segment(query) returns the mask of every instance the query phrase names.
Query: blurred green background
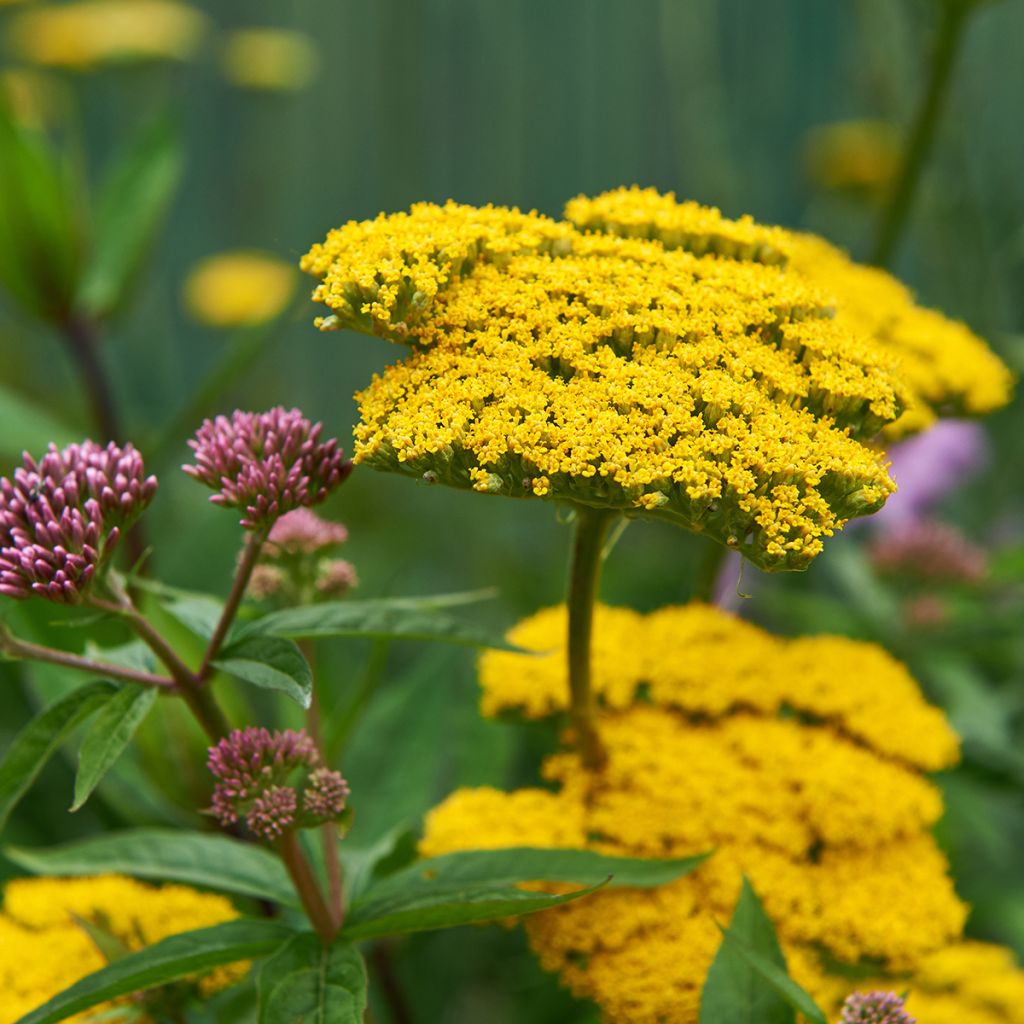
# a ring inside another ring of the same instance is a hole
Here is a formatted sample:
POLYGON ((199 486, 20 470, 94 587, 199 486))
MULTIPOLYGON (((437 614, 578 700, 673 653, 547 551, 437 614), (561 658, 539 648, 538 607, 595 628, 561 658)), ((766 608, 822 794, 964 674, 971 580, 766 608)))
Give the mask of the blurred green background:
MULTIPOLYGON (((147 517, 154 568, 177 586, 224 593, 238 551, 235 518, 207 504, 205 495, 175 467, 186 458, 185 433, 158 452, 157 442, 234 342, 184 310, 180 289, 199 259, 230 248, 267 250, 295 263, 330 227, 430 199, 512 204, 557 216, 566 198, 630 183, 674 190, 679 196, 814 232, 867 256, 887 179, 839 188, 822 170, 821 126, 872 118, 890 125, 897 148, 921 96, 940 0, 206 0, 206 35, 194 60, 46 73, 57 98, 51 129, 94 182, 125 141, 154 116, 169 111, 181 123, 186 171, 135 295, 101 344, 127 431, 160 475, 160 495, 147 517), (307 34, 318 58, 307 88, 289 93, 238 88, 223 73, 221 49, 233 29, 275 25, 307 34)), ((1024 836, 1024 415, 1019 401, 986 422, 992 455, 937 513, 990 552, 990 581, 941 593, 947 615, 939 628, 920 628, 900 617, 908 589, 875 573, 863 551, 869 530, 841 538, 801 577, 767 578, 747 568, 740 612, 788 633, 837 630, 882 641, 909 661, 967 738, 965 766, 950 775, 945 829, 963 891, 975 904, 974 933, 1024 947, 1024 876, 1016 853, 1024 836)), ((989 3, 972 13, 947 104, 894 267, 926 303, 967 321, 1017 370, 1024 366, 1024 2, 989 3)), ((547 503, 485 499, 357 470, 328 509, 350 527, 346 556, 358 566, 362 595, 419 594, 497 585, 501 595, 471 613, 482 621, 503 625, 562 597, 569 532, 547 503)), ((551 735, 476 721, 471 656, 403 646, 390 651, 386 678, 342 765, 381 827, 415 814, 456 782, 505 784, 528 777, 551 735)), ((296 404, 346 443, 356 417, 352 394, 397 355, 387 343, 349 334, 318 334, 304 280, 292 309, 260 334, 250 347, 259 355, 231 378, 206 413, 296 404)), ((494 930, 416 938, 400 971, 426 989, 417 1019, 435 1021, 589 1020, 532 963, 517 935, 494 930)), ((10 831, 34 843, 129 821, 182 818, 175 733, 154 735, 139 758, 153 782, 111 781, 94 808, 68 822, 71 764, 53 767, 10 831)), ((63 441, 92 431, 87 404, 59 336, 0 297, 3 390, 22 396, 66 426, 63 441)), ((644 610, 688 598, 701 554, 699 539, 664 525, 633 525, 608 563, 602 595, 644 610)), ((363 645, 337 643, 324 653, 324 684, 342 707, 359 684, 369 653, 363 645)), ((61 684, 4 666, 0 740, 24 721, 42 688, 61 684)), ((23 443, 17 430, 0 432, 5 473, 23 443)), ((16 611, 33 630, 53 629, 44 614, 16 611)), ((36 4, 0 7, 0 28, 36 4)), ((26 67, 11 44, 3 68, 26 67)))

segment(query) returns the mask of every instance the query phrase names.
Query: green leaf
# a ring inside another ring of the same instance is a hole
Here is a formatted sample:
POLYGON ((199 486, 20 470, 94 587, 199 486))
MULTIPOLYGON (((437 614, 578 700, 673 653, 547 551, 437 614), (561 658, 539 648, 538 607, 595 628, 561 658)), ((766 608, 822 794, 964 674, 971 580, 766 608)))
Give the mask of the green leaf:
POLYGON ((416 860, 417 833, 409 823, 400 823, 367 845, 354 843, 348 838, 339 847, 346 892, 349 900, 354 900, 365 892, 375 875, 389 875, 416 860))
POLYGON ((185 594, 172 597, 162 602, 162 607, 171 617, 201 638, 207 640, 212 639, 224 607, 223 602, 209 595, 197 594, 185 594))
POLYGON ((94 250, 76 299, 80 308, 92 316, 105 317, 120 307, 157 233, 180 179, 183 162, 179 136, 166 119, 160 119, 145 130, 119 158, 100 189, 94 228, 94 250))
POLYGON ((271 613, 243 626, 238 636, 265 635, 295 639, 310 639, 353 636, 428 641, 474 647, 485 647, 511 651, 521 650, 508 642, 500 632, 462 621, 448 614, 438 604, 439 598, 410 599, 410 598, 328 602, 286 609, 271 613))
POLYGON ((44 407, 0 385, 0 453, 9 456, 19 456, 26 450, 36 454, 42 453, 51 441, 62 447, 80 437, 80 433, 63 423, 44 407))
POLYGON ((151 709, 158 695, 157 688, 131 685, 125 685, 103 708, 91 725, 80 747, 74 797, 70 810, 74 812, 81 808, 108 770, 113 766, 124 751, 137 729, 151 709))
POLYGON ((5 856, 24 870, 35 873, 67 876, 118 873, 144 879, 179 882, 291 906, 297 906, 296 895, 281 861, 267 849, 221 835, 160 828, 145 828, 111 833, 44 849, 17 847, 4 849, 5 856))
POLYGON ((308 664, 298 647, 293 641, 274 636, 247 636, 224 647, 212 664, 218 669, 259 687, 283 692, 305 708, 310 706, 312 695, 312 675, 308 664))
POLYGON ((0 99, 0 283, 23 308, 51 322, 61 322, 69 315, 73 294, 79 278, 82 248, 77 193, 66 165, 48 144, 44 136, 15 122, 4 102, 0 99))
POLYGON ((361 940, 383 936, 446 928, 525 915, 584 897, 602 888, 606 881, 559 896, 502 885, 442 884, 423 882, 418 886, 410 885, 399 891, 389 891, 376 898, 372 889, 351 907, 342 932, 343 937, 350 940, 361 940))
POLYGON ((74 691, 39 714, 21 730, 15 738, 0 765, 0 833, 4 828, 12 810, 37 777, 48 760, 68 735, 80 724, 112 698, 119 690, 111 682, 92 682, 74 691))
POLYGON ((75 1014, 122 995, 130 994, 168 983, 217 966, 267 955, 278 948, 295 933, 284 925, 263 920, 241 919, 172 936, 114 962, 83 978, 19 1020, 16 1024, 55 1024, 75 1014))
POLYGON ((591 884, 608 880, 610 885, 645 888, 663 885, 696 870, 710 854, 670 859, 647 859, 611 856, 584 850, 533 848, 522 847, 458 852, 418 861, 373 885, 366 894, 366 899, 373 899, 411 887, 415 888, 424 885, 484 884, 498 885, 537 881, 564 882, 591 884))
POLYGON ((258 978, 259 1008, 258 1024, 362 1024, 367 1004, 367 976, 365 964, 358 950, 352 944, 341 942, 325 949, 314 935, 304 934, 295 936, 264 963, 258 978))
POLYGON ((785 960, 771 923, 749 882, 746 878, 728 930, 724 932, 723 941, 709 971, 701 996, 700 1024, 794 1024, 796 1010, 804 1013, 813 1024, 827 1024, 825 1017, 807 994, 788 977, 785 960))

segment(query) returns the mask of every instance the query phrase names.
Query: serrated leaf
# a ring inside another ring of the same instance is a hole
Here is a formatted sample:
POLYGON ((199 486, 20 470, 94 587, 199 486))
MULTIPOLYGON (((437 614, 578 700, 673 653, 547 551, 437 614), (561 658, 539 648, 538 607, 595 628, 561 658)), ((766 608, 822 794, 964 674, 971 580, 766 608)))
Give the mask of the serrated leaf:
POLYGON ((145 828, 112 833, 44 849, 19 847, 5 848, 4 855, 22 869, 33 873, 72 876, 119 873, 142 879, 179 882, 291 906, 298 905, 294 889, 280 860, 265 848, 221 835, 160 828, 145 828))
POLYGON ((264 963, 258 978, 259 1024, 358 1024, 362 1024, 367 1004, 367 975, 363 958, 352 944, 340 942, 325 950, 315 935, 303 934, 294 937, 264 963))
POLYGON ((389 890, 376 897, 372 889, 350 908, 341 936, 351 941, 428 930, 433 930, 526 915, 590 895, 607 884, 607 880, 566 894, 554 895, 502 885, 472 884, 423 884, 417 887, 411 885, 399 891, 389 890))
POLYGON ((168 208, 180 178, 183 163, 180 139, 167 120, 162 119, 146 129, 119 158, 100 189, 94 227, 94 249, 77 297, 78 307, 92 316, 105 317, 120 307, 150 247, 168 208))
POLYGON ((501 632, 457 619, 441 608, 437 598, 412 599, 411 598, 329 602, 286 609, 270 613, 239 629, 238 636, 262 635, 295 639, 317 639, 336 637, 364 637, 423 641, 515 651, 521 650, 508 642, 501 632))
POLYGON ((0 765, 0 833, 6 825, 10 813, 34 781, 51 756, 72 731, 113 697, 119 690, 111 683, 101 681, 91 683, 72 692, 39 714, 18 733, 0 765))
POLYGON ((79 751, 74 797, 70 810, 74 812, 81 808, 106 773, 122 754, 139 726, 152 708, 158 696, 157 688, 137 686, 128 684, 107 702, 86 733, 79 751))
POLYGON ((372 899, 410 887, 419 888, 424 886, 485 883, 495 885, 540 881, 591 884, 608 880, 610 885, 644 888, 663 885, 696 870, 711 854, 669 859, 647 859, 606 855, 586 850, 518 847, 457 852, 418 861, 388 876, 367 890, 366 899, 372 899))
POLYGON ((732 920, 706 978, 701 999, 700 1024, 795 1024, 797 1008, 815 1024, 826 1024, 824 1016, 807 994, 788 978, 785 959, 772 925, 748 880, 744 879, 742 890, 732 920))
POLYGON ((263 956, 273 952, 295 933, 284 925, 263 920, 241 919, 172 936, 116 961, 83 978, 19 1020, 16 1024, 55 1024, 75 1014, 117 997, 159 986, 217 966, 263 956))
POLYGON ((223 649, 212 663, 218 669, 259 687, 283 692, 305 708, 310 707, 313 681, 310 667, 296 644, 291 640, 273 636, 248 636, 231 643, 223 649))

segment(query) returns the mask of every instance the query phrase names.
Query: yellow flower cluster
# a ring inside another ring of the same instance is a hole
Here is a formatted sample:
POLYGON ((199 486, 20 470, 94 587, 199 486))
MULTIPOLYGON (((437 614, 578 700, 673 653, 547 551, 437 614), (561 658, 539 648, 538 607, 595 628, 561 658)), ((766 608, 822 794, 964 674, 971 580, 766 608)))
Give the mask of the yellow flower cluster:
POLYGON ((389 368, 359 395, 362 420, 356 431, 356 461, 485 493, 541 497, 667 519, 734 547, 764 569, 803 569, 848 518, 876 511, 893 489, 881 454, 867 442, 914 400, 911 383, 902 379, 894 354, 872 326, 839 314, 830 275, 804 272, 813 263, 809 239, 797 260, 798 236, 746 220, 728 221, 714 209, 634 190, 569 203, 568 214, 579 226, 499 207, 419 204, 410 211, 338 227, 304 257, 301 267, 321 281, 312 296, 332 312, 316 322, 324 329, 345 327, 408 344, 413 353, 389 368))
POLYGON ((242 88, 275 92, 298 92, 308 85, 317 70, 318 56, 312 41, 303 33, 292 30, 262 27, 252 27, 236 31, 229 36, 224 46, 222 60, 225 75, 230 82, 242 88))
POLYGON ((294 268, 274 255, 257 251, 240 250, 220 253, 205 259, 196 265, 187 278, 183 290, 186 307, 196 320, 213 327, 224 329, 251 326, 269 321, 282 312, 297 288, 294 268))
POLYGON ((926 428, 940 415, 983 414, 1007 404, 1013 381, 1008 368, 964 324, 948 320, 939 313, 916 305, 910 292, 887 272, 854 263, 845 253, 816 236, 773 229, 758 229, 746 218, 734 222, 689 202, 677 202, 674 196, 649 189, 618 189, 594 198, 579 197, 567 204, 566 217, 582 228, 607 232, 618 236, 654 238, 669 248, 694 249, 693 239, 712 234, 726 240, 718 245, 759 247, 827 296, 837 328, 870 340, 893 359, 906 396, 906 412, 884 432, 891 439, 926 428))
MULTIPOLYGON (((228 899, 177 885, 155 887, 118 875, 76 878, 34 878, 9 881, 4 889, 0 928, 0 1024, 11 1024, 85 975, 104 967, 105 959, 80 922, 88 922, 104 930, 129 949, 138 949, 175 934, 224 922, 238 916, 228 899)), ((238 980, 247 969, 242 965, 221 966, 197 981, 203 994, 215 992, 238 980)), ((116 1007, 109 1003, 71 1019, 75 1021, 116 1021, 116 1007)), ((134 1010, 130 1019, 143 1024, 134 1010)))
MULTIPOLYGON (((832 637, 782 641, 710 607, 693 605, 640 616, 622 609, 597 608, 593 684, 602 704, 597 727, 608 760, 597 773, 587 773, 575 752, 550 756, 542 771, 554 789, 458 791, 429 815, 421 850, 428 855, 470 848, 524 845, 595 848, 604 852, 656 857, 715 852, 697 872, 656 890, 610 890, 526 920, 527 933, 541 961, 580 996, 594 999, 613 1024, 695 1024, 703 980, 721 939, 716 922, 729 919, 744 873, 752 880, 787 949, 824 988, 826 976, 817 951, 846 964, 874 962, 893 972, 913 973, 960 935, 966 910, 953 891, 945 860, 928 831, 943 811, 938 792, 921 772, 954 762, 958 743, 939 712, 927 705, 906 670, 873 645, 832 637)), ((564 609, 542 612, 513 631, 510 640, 543 653, 540 657, 488 653, 482 660, 485 711, 517 710, 538 716, 567 706, 564 609)))
POLYGON ((86 71, 107 63, 154 60, 186 60, 195 55, 207 27, 206 17, 199 11, 174 0, 79 0, 73 3, 38 8, 21 14, 10 28, 12 47, 24 59, 37 64, 86 71))

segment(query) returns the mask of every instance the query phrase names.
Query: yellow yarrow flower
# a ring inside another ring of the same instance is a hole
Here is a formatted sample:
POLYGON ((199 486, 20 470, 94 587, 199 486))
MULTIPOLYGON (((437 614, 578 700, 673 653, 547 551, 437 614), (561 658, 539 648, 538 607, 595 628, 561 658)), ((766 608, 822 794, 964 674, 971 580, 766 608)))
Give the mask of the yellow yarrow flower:
POLYGON ((569 223, 499 207, 417 204, 410 211, 338 227, 302 259, 302 268, 320 280, 313 297, 331 311, 316 322, 324 329, 346 327, 408 345, 412 351, 358 395, 362 420, 356 429, 356 461, 489 494, 539 497, 669 520, 735 548, 764 569, 803 569, 847 519, 876 511, 893 489, 883 457, 869 441, 916 399, 896 353, 854 315, 840 316, 831 276, 809 272, 812 257, 789 231, 721 217, 718 211, 635 189, 574 202, 567 207, 569 223))
POLYGON ((714 209, 716 228, 709 226, 709 213, 691 203, 677 202, 673 194, 635 188, 614 190, 592 199, 580 197, 567 204, 565 216, 579 227, 623 236, 658 239, 668 248, 692 249, 691 235, 714 232, 736 245, 745 244, 765 251, 828 297, 837 327, 866 339, 891 358, 904 390, 906 411, 883 432, 888 441, 928 427, 941 415, 981 415, 1008 403, 1014 381, 1009 370, 968 327, 915 304, 911 292, 885 271, 855 263, 842 251, 819 237, 777 229, 762 229, 758 236, 750 220, 730 221, 714 209))
POLYGON ((231 328, 257 325, 271 320, 283 311, 294 294, 297 282, 293 266, 271 254, 244 250, 221 253, 204 259, 191 272, 186 280, 183 291, 186 308, 197 321, 218 328, 231 328))
MULTIPOLYGON (((106 961, 79 921, 87 921, 101 928, 130 950, 137 950, 174 934, 211 926, 239 916, 228 899, 177 885, 155 887, 123 876, 107 875, 77 878, 31 878, 11 880, 4 887, 0 931, 0 1024, 11 1024, 81 978, 103 967, 106 961)), ((203 995, 211 994, 240 979, 248 968, 241 964, 218 967, 194 982, 203 995)), ((77 1021, 117 1020, 115 1004, 106 1004, 70 1019, 77 1021)), ((142 1021, 133 1010, 132 1021, 142 1021)))
MULTIPOLYGON (((923 773, 955 762, 958 741, 939 711, 929 706, 905 669, 876 646, 843 638, 780 639, 708 606, 694 605, 648 614, 597 606, 593 688, 599 703, 597 728, 607 761, 596 773, 585 770, 576 752, 549 756, 542 771, 552 790, 459 790, 429 814, 421 849, 425 856, 481 847, 587 847, 610 853, 659 858, 715 852, 697 872, 656 890, 612 890, 528 919, 523 923, 542 964, 580 996, 596 1000, 610 1024, 696 1024, 703 981, 721 939, 716 921, 729 920, 744 874, 751 879, 788 950, 817 978, 828 977, 818 951, 847 966, 869 961, 901 975, 921 970, 932 954, 959 938, 967 910, 954 893, 945 859, 929 832, 943 810, 940 794, 923 773)), ((509 633, 513 642, 542 653, 534 657, 488 651, 480 660, 486 714, 516 711, 535 716, 567 708, 565 610, 543 611, 509 633)))
POLYGON ((316 71, 318 63, 317 52, 309 37, 298 31, 282 29, 253 27, 234 31, 227 39, 223 49, 222 62, 225 75, 232 84, 243 88, 283 92, 299 91, 308 85, 316 71))
POLYGON ((200 11, 173 0, 80 0, 59 6, 42 6, 20 15, 11 25, 10 36, 13 49, 23 59, 41 65, 86 71, 108 63, 190 59, 199 47, 207 27, 207 20, 200 11))

